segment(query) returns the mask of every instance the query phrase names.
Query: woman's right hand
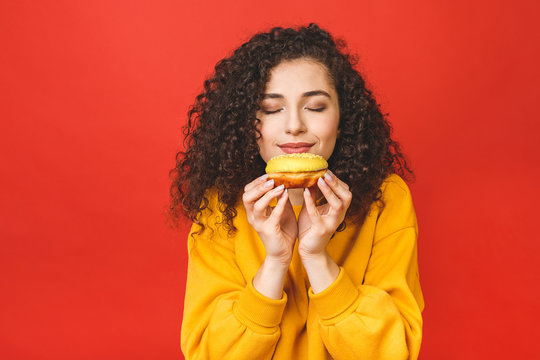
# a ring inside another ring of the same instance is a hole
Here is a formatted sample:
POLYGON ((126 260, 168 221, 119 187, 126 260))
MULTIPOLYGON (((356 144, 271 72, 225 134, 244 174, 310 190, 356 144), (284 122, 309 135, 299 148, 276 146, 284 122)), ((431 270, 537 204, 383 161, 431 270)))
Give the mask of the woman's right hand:
POLYGON ((282 185, 275 188, 273 180, 267 181, 267 175, 264 175, 247 184, 244 189, 243 199, 243 203, 247 213, 247 217, 248 221, 253 227, 258 234, 266 250, 266 261, 278 263, 288 266, 292 258, 292 254, 298 231, 297 221, 291 204, 288 197, 288 193, 282 185), (269 206, 270 202, 277 197, 277 205, 273 208, 269 206))

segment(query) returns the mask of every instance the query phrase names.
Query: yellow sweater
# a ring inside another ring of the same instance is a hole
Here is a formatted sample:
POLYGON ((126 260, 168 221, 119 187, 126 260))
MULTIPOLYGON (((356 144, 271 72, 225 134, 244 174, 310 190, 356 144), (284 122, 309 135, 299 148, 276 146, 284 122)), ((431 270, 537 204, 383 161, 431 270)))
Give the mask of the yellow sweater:
MULTIPOLYGON (((382 360, 417 359, 421 346, 424 302, 419 280, 417 257, 417 222, 409 188, 400 176, 395 174, 388 177, 381 187, 386 206, 382 213, 374 203, 362 226, 347 223, 345 231, 336 233, 327 247, 328 253, 340 267, 338 278, 326 289, 314 295, 311 290, 308 278, 299 257, 296 243, 291 264, 285 282, 282 300, 276 300, 265 297, 254 289, 252 281, 265 257, 265 250, 257 234, 248 223, 244 207, 238 205, 234 223, 239 231, 232 237, 228 237, 225 230, 219 226, 222 216, 217 209, 215 195, 210 197, 210 206, 215 213, 204 212, 204 222, 214 230, 207 229, 200 235, 190 236, 200 227, 193 225, 188 241, 189 260, 181 338, 181 347, 186 359, 217 359, 221 360, 262 359, 335 359, 339 360, 372 359, 382 360)), ((294 206, 297 217, 302 206, 294 206)))

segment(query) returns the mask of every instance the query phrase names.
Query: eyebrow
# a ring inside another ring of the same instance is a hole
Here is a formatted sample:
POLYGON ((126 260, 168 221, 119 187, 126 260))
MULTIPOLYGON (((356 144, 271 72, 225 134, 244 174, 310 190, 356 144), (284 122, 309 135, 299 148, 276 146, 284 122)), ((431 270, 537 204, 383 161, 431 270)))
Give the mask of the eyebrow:
MULTIPOLYGON (((311 96, 322 95, 331 98, 330 94, 323 90, 313 90, 302 94, 302 98, 311 97, 311 96)), ((281 99, 285 97, 281 94, 271 93, 267 94, 264 94, 263 99, 270 98, 279 98, 281 99)))

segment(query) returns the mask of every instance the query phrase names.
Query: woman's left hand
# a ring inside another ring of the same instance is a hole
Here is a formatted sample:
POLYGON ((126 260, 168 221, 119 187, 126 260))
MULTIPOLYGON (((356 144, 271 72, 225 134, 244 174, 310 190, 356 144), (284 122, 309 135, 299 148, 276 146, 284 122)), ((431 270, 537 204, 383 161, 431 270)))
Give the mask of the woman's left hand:
POLYGON ((352 194, 349 190, 349 186, 340 180, 332 173, 328 170, 324 178, 319 178, 317 185, 327 201, 324 205, 316 206, 315 199, 308 189, 304 189, 304 204, 298 218, 298 235, 299 243, 298 250, 301 258, 315 257, 326 253, 326 247, 330 239, 345 217, 346 212, 352 200, 352 194))

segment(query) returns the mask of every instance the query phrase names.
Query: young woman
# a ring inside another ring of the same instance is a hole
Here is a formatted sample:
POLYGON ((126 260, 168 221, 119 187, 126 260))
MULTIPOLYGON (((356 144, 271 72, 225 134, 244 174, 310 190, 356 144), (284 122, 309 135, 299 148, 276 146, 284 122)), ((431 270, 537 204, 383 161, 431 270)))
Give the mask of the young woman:
POLYGON ((419 280, 417 257, 417 222, 409 188, 402 178, 412 174, 396 142, 391 139, 391 128, 361 76, 354 68, 356 59, 345 52, 346 45, 315 24, 295 29, 277 27, 266 33, 258 33, 215 66, 215 74, 204 83, 204 89, 189 112, 186 130, 186 151, 178 153, 171 189, 171 216, 176 219, 184 212, 194 222, 188 238, 189 261, 181 339, 182 351, 188 359, 417 359, 421 346, 424 302, 419 280), (329 171, 311 190, 278 188, 264 175, 266 163, 272 156, 296 152, 307 152, 323 156, 328 161, 329 171))

